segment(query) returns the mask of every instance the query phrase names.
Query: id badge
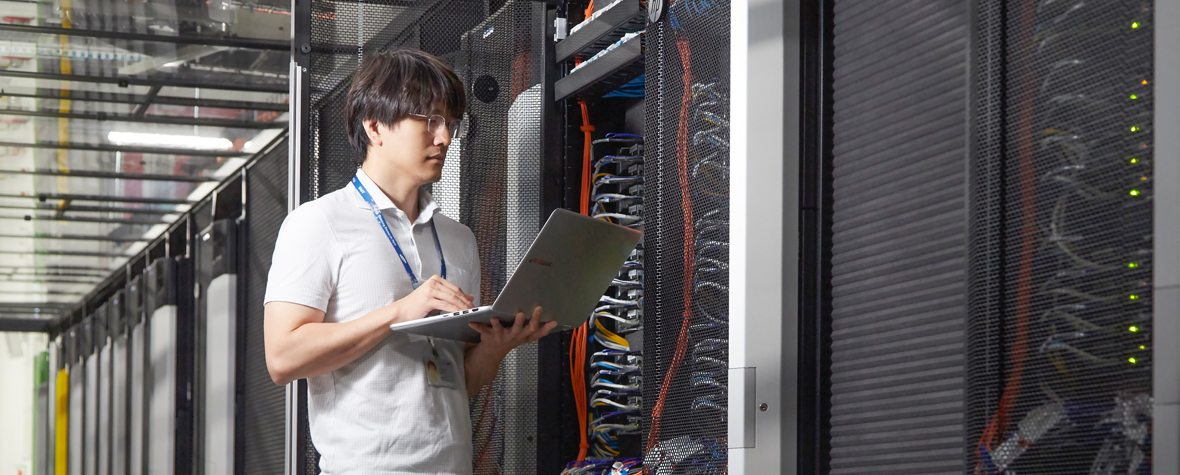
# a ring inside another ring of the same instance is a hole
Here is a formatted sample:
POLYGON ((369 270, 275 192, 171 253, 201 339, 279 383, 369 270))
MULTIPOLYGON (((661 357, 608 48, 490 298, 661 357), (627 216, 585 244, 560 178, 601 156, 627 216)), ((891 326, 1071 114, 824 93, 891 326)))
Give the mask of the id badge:
POLYGON ((433 351, 423 357, 423 362, 425 369, 426 381, 428 386, 441 388, 456 389, 458 385, 457 372, 454 364, 445 357, 433 351))

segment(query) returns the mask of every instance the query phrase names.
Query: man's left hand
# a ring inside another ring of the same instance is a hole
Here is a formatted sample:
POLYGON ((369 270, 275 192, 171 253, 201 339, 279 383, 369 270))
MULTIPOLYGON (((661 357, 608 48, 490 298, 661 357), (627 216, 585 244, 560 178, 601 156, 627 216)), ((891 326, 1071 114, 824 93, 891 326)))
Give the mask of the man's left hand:
POLYGON ((473 322, 469 323, 470 327, 481 334, 481 341, 479 345, 494 350, 502 357, 518 346, 538 340, 547 335, 558 325, 553 321, 541 324, 542 307, 536 307, 531 318, 526 325, 524 312, 517 314, 514 324, 508 328, 503 327, 498 318, 493 318, 490 324, 486 324, 473 322))

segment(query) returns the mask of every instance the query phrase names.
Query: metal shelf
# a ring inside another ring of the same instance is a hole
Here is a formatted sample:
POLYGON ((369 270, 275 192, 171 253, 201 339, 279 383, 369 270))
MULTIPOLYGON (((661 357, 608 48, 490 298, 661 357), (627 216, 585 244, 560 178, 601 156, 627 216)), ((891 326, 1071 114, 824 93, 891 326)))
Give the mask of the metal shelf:
POLYGON ((639 0, 625 0, 602 13, 599 17, 586 24, 578 30, 556 44, 555 49, 556 62, 563 62, 580 53, 591 56, 619 40, 626 34, 644 29, 646 25, 644 12, 639 0))
POLYGON ((642 35, 627 42, 556 82, 554 88, 556 101, 560 101, 575 95, 591 98, 601 96, 627 83, 644 72, 644 56, 643 37, 642 35))

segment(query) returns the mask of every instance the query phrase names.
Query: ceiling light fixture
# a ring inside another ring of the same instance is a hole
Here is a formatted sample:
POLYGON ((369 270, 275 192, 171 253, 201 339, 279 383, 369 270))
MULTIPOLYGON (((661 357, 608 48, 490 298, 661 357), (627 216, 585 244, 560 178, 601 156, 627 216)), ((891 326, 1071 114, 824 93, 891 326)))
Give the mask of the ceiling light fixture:
POLYGON ((227 139, 223 138, 145 133, 111 131, 108 135, 108 141, 120 145, 133 145, 166 146, 195 149, 210 150, 227 150, 233 148, 233 143, 227 139))

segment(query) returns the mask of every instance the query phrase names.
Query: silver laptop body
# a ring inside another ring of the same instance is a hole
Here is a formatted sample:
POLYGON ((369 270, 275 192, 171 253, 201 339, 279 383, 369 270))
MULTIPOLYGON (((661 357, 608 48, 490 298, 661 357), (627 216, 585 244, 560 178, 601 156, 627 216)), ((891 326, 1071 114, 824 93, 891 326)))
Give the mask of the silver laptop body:
POLYGON ((468 322, 490 323, 492 318, 499 318, 503 326, 512 326, 517 313, 524 313, 528 319, 537 305, 542 307, 542 321, 558 321, 558 331, 583 325, 643 235, 640 231, 609 223, 559 208, 553 212, 498 297, 492 305, 391 325, 390 330, 445 339, 478 342, 481 335, 469 327, 468 322))

